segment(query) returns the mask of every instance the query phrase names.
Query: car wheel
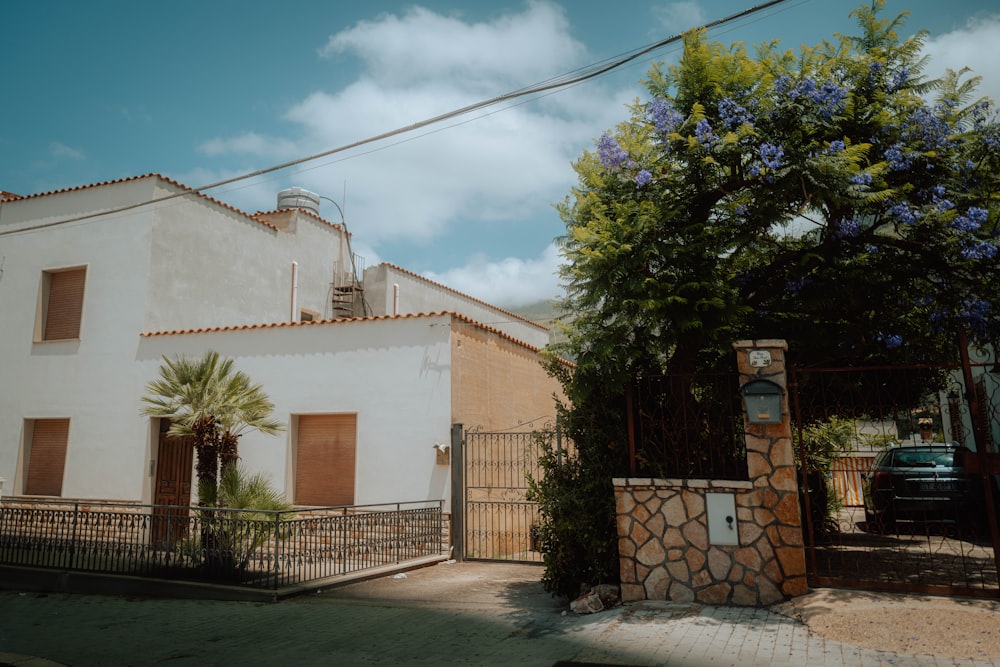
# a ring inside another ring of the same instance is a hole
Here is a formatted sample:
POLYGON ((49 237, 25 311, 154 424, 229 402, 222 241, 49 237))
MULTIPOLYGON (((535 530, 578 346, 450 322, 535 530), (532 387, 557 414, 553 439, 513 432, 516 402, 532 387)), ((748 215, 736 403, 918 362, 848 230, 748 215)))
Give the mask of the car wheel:
POLYGON ((894 525, 894 521, 887 510, 880 515, 876 515, 866 508, 865 512, 867 532, 881 534, 891 531, 894 525))

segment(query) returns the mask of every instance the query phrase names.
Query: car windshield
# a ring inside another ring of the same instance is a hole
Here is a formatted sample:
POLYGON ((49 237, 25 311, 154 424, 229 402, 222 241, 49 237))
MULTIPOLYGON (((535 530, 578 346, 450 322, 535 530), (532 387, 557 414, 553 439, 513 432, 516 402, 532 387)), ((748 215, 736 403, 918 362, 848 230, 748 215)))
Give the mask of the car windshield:
POLYGON ((950 450, 938 451, 928 451, 897 451, 894 461, 894 465, 900 467, 928 467, 945 466, 950 467, 955 465, 955 452, 950 450))

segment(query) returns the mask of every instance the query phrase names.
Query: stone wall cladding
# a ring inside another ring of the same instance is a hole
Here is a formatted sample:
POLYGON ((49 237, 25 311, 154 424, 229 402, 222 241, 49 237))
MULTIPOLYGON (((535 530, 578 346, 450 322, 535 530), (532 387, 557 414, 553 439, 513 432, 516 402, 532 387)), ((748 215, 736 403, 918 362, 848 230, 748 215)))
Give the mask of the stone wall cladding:
MULTIPOLYGON (((746 424, 749 481, 679 479, 622 478, 614 480, 622 594, 623 601, 662 600, 720 605, 765 606, 807 592, 804 544, 786 393, 782 424, 746 424), (710 544, 706 504, 706 493, 732 493, 735 499, 739 546, 710 544)), ((785 387, 785 344, 781 341, 747 341, 736 344, 741 381, 763 376, 785 387), (767 349, 772 355, 772 364, 764 369, 750 368, 745 349, 767 349)))

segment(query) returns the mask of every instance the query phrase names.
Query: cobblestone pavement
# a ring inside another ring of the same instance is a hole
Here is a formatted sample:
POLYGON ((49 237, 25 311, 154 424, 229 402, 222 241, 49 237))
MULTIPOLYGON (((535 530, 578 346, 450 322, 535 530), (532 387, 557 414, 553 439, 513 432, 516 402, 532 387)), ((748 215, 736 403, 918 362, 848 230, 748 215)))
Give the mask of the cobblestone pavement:
POLYGON ((989 665, 1000 663, 961 661, 931 656, 911 656, 858 648, 816 636, 804 625, 773 610, 656 603, 631 604, 591 615, 575 615, 545 593, 538 582, 541 570, 538 566, 482 563, 444 564, 272 603, 152 599, 0 591, 0 665, 94 665, 506 665, 560 667, 572 665, 670 665, 686 667, 766 665, 793 666, 926 666, 989 665))

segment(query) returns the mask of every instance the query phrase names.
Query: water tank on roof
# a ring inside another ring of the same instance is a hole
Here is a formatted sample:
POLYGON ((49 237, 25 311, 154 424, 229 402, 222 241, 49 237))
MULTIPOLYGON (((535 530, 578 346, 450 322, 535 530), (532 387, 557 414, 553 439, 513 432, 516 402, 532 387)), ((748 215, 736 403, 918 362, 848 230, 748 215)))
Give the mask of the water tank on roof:
POLYGON ((320 208, 320 199, 319 195, 298 187, 292 187, 279 192, 277 198, 277 209, 302 208, 308 210, 318 215, 320 208))

